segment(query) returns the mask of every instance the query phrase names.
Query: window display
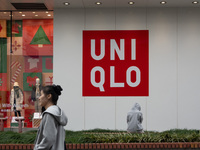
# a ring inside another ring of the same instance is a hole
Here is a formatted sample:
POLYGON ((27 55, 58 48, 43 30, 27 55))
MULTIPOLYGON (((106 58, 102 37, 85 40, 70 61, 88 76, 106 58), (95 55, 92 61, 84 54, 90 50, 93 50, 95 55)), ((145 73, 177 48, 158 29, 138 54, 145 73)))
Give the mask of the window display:
MULTIPOLYGON (((49 11, 50 12, 0 12, 0 80, 0 112, 3 118, 7 118, 3 127, 10 128, 14 127, 12 123, 13 123, 16 117, 24 117, 24 121, 23 126, 29 128, 33 127, 33 121, 34 115, 40 114, 41 109, 38 105, 38 100, 40 93, 41 86, 53 84, 53 12, 49 11)), ((40 119, 40 115, 38 118, 40 119)))

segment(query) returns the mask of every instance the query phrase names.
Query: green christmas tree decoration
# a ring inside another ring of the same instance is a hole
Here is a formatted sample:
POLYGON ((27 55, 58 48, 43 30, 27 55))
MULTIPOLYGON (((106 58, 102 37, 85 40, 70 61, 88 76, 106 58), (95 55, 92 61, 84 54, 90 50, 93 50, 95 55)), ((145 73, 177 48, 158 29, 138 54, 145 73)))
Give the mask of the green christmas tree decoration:
POLYGON ((38 47, 44 47, 41 45, 46 44, 51 44, 51 43, 46 34, 41 26, 40 26, 37 31, 32 40, 30 44, 33 45, 38 45, 38 47))

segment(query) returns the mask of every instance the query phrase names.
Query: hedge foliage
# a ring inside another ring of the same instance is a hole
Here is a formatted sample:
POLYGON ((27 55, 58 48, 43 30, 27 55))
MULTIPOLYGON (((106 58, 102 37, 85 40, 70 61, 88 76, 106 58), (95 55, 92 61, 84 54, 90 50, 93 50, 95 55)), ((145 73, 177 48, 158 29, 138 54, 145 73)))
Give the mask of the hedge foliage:
POLYGON ((77 132, 67 131, 66 142, 69 143, 152 143, 171 142, 200 142, 200 135, 199 130, 176 129, 161 132, 147 131, 141 134, 142 133, 137 133, 131 134, 124 131, 101 130, 97 130, 85 131, 77 132))
MULTIPOLYGON (((95 130, 73 131, 66 131, 66 143, 72 143, 76 144, 81 143, 151 143, 172 142, 200 142, 200 134, 199 130, 176 129, 175 129, 162 132, 146 131, 143 133, 138 133, 132 134, 125 132, 127 131, 109 130, 95 129, 95 130)), ((9 131, 5 131, 7 132, 0 132, 0 144, 33 144, 36 137, 37 131, 29 131, 24 133, 20 133, 9 131)))
POLYGON ((38 132, 34 131, 31 131, 23 133, 19 133, 11 131, 8 131, 4 132, 0 132, 0 144, 30 144, 34 143, 35 137, 36 139, 36 133, 38 132))

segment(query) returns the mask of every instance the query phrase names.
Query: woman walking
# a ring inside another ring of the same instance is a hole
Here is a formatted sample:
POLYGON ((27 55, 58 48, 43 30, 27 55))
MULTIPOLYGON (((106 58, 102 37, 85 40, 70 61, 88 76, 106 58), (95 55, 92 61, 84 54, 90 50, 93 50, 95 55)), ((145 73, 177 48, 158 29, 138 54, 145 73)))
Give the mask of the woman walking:
POLYGON ((51 85, 53 86, 48 86, 42 87, 41 91, 41 95, 39 98, 39 105, 44 108, 45 108, 45 110, 42 114, 42 120, 40 124, 35 142, 34 150, 64 150, 65 148, 65 132, 64 127, 67 123, 67 118, 63 111, 57 106, 57 102, 58 98, 61 94, 62 89, 61 86, 57 85, 51 85))

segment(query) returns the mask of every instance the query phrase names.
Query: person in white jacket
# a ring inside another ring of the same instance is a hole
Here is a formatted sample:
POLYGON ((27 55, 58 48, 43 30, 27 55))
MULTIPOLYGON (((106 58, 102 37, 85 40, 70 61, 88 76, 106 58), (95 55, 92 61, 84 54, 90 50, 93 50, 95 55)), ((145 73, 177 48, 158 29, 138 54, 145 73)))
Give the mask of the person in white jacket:
POLYGON ((137 103, 135 103, 131 110, 128 112, 127 117, 127 122, 128 126, 127 128, 127 132, 132 133, 143 133, 143 129, 142 125, 143 117, 141 110, 141 106, 137 103))
POLYGON ((42 87, 41 91, 41 95, 39 98, 39 105, 44 108, 45 108, 45 110, 42 114, 42 120, 40 124, 40 126, 38 130, 37 135, 35 142, 34 150, 64 150, 65 148, 65 132, 64 127, 67 123, 68 120, 64 112, 57 106, 57 102, 59 95, 61 95, 62 88, 58 85, 51 85, 53 86, 48 86, 42 87))

